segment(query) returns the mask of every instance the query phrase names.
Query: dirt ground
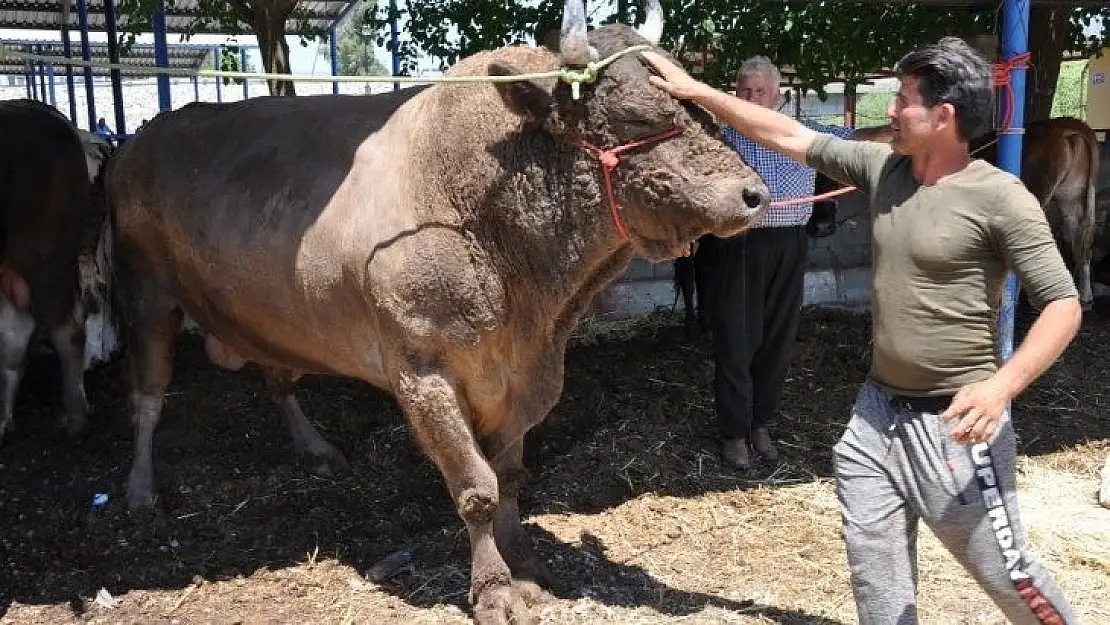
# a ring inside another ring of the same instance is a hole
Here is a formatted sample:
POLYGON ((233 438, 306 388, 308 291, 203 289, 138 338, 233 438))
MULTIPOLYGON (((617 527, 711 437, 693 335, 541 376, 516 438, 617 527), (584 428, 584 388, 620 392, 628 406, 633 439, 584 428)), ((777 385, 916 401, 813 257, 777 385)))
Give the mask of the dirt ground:
MULTIPOLYGON (((161 497, 157 514, 128 515, 123 490, 131 458, 131 434, 117 365, 96 369, 87 378, 97 414, 85 440, 67 444, 52 431, 57 371, 51 355, 33 360, 19 400, 16 431, 0 446, 0 623, 470 623, 466 599, 470 563, 465 531, 435 470, 414 445, 391 398, 360 383, 315 377, 302 384, 299 395, 306 413, 346 455, 353 470, 335 481, 309 477, 293 462, 289 438, 255 371, 224 372, 207 363, 198 337, 182 337, 174 382, 155 442, 155 464, 161 497), (375 584, 365 574, 383 558, 407 548, 412 559, 391 577, 375 584), (97 493, 107 495, 107 505, 91 505, 97 493)), ((742 474, 722 468, 716 454, 709 353, 686 340, 678 320, 665 313, 627 324, 584 324, 569 354, 562 402, 528 442, 534 478, 522 500, 527 529, 558 580, 553 600, 537 611, 544 623, 854 623, 855 617, 830 470, 830 453, 867 366, 868 319, 851 313, 807 310, 777 429, 786 462, 742 474)), ((1103 311, 1087 316, 1082 333, 1063 359, 1014 405, 1022 456, 1019 476, 1024 517, 1034 548, 1062 584, 1086 623, 1110 622, 1110 512, 1095 505, 1099 467, 1109 451, 1110 306, 1101 301, 1103 311)), ((997 623, 1002 616, 925 529, 920 546, 920 612, 925 623, 997 623)))

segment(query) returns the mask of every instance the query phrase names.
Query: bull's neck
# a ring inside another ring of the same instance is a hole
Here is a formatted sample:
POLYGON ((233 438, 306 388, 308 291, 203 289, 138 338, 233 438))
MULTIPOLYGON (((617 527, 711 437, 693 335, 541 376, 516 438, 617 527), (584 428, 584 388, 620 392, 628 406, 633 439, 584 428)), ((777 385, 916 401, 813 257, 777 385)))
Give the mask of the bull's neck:
POLYGON ((631 243, 619 233, 612 218, 597 158, 578 146, 560 141, 543 132, 506 132, 498 141, 482 140, 473 145, 443 146, 470 160, 465 170, 443 171, 456 182, 447 189, 470 188, 469 192, 454 196, 454 201, 464 223, 472 224, 474 235, 496 254, 512 286, 526 285, 517 298, 519 306, 555 309, 558 325, 574 325, 597 292, 624 270, 632 256, 631 243))

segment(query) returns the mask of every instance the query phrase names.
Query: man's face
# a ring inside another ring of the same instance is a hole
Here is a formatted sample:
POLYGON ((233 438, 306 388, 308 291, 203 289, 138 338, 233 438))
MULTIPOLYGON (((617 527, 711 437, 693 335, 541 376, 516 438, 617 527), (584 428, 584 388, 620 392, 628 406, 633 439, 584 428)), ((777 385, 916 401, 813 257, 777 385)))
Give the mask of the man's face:
POLYGON ((893 133, 892 147, 901 154, 912 154, 918 152, 932 140, 947 124, 942 122, 955 122, 940 109, 946 105, 940 104, 931 108, 924 104, 919 88, 919 78, 907 75, 900 80, 900 87, 887 111, 893 133))
POLYGON ((737 97, 770 109, 777 109, 780 95, 778 85, 772 76, 760 74, 742 76, 737 80, 736 89, 737 97))

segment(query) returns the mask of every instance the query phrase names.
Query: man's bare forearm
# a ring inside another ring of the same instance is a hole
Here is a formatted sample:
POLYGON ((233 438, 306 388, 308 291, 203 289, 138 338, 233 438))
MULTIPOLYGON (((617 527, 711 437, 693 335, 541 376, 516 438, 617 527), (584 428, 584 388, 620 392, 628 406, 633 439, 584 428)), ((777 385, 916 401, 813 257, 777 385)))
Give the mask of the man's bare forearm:
POLYGON ((720 91, 708 88, 699 90, 693 99, 723 122, 769 149, 786 155, 798 161, 805 162, 806 151, 818 133, 788 116, 720 91))
POLYGON ((1008 362, 995 374, 1006 388, 1010 397, 1016 397, 1056 361, 1076 334, 1081 324, 1082 312, 1081 306, 1077 298, 1068 298, 1051 302, 1042 311, 1030 329, 1026 337, 1008 362))

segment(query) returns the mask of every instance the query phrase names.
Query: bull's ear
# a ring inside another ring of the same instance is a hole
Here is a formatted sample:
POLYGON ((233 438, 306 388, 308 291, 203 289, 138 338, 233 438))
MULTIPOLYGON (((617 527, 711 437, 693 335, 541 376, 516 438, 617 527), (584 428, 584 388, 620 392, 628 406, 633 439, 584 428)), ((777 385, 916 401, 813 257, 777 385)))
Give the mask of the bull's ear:
MULTIPOLYGON (((537 83, 529 80, 499 82, 495 84, 502 99, 510 110, 532 124, 540 123, 546 120, 552 109, 552 98, 550 93, 537 83)), ((488 74, 492 76, 513 76, 521 74, 516 69, 509 66, 496 63, 491 63, 488 68, 488 74)))

